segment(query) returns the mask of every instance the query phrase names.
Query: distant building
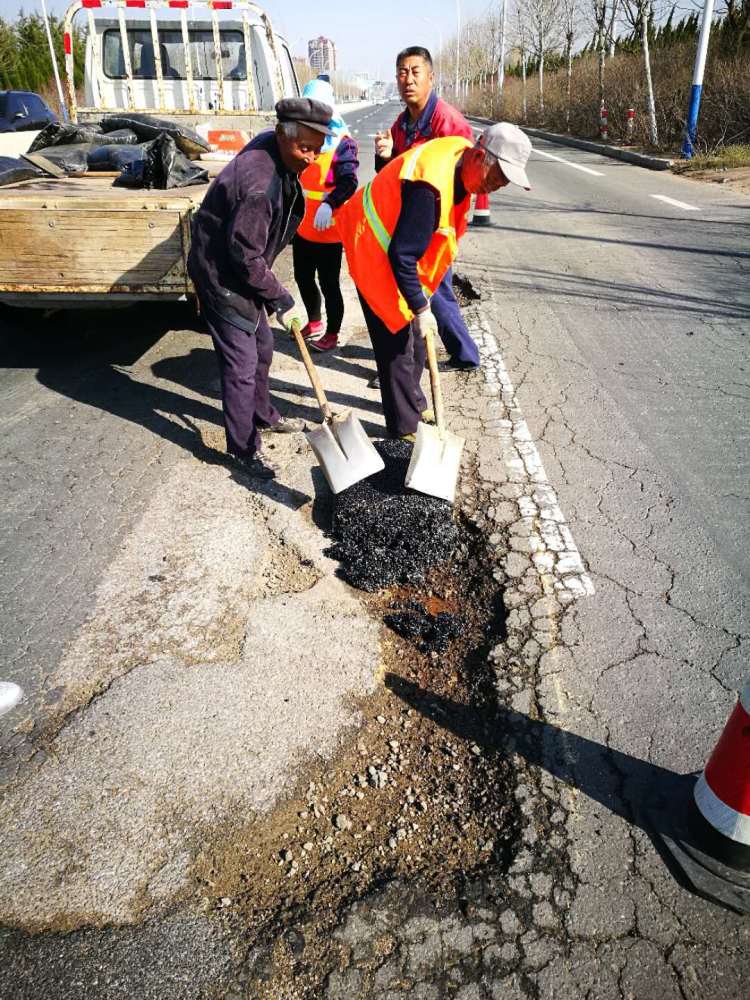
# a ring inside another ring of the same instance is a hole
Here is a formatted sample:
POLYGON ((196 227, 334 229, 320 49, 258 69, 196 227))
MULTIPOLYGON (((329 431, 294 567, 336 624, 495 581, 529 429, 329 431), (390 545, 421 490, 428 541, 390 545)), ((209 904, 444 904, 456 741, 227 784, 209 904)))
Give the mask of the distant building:
POLYGON ((333 41, 323 36, 321 36, 308 42, 308 59, 311 67, 315 73, 334 73, 337 67, 336 58, 336 49, 333 41))

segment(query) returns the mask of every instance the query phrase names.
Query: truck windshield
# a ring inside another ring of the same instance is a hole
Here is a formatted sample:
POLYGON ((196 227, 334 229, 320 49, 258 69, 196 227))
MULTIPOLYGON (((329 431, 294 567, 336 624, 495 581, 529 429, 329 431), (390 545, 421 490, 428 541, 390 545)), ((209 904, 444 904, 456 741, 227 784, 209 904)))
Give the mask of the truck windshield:
MULTIPOLYGON (((216 80, 217 76, 215 61, 213 34, 211 30, 194 29, 189 31, 190 56, 193 79, 216 80)), ((220 41, 222 68, 223 80, 245 80, 247 75, 244 40, 242 31, 220 30, 220 41)), ((133 77, 137 79, 156 79, 156 69, 151 31, 147 29, 127 29, 133 77)), ((186 80, 184 50, 181 31, 160 29, 159 34, 162 76, 166 79, 186 80)), ((103 69, 106 76, 115 79, 124 79, 126 75, 120 32, 113 29, 104 32, 103 69)))

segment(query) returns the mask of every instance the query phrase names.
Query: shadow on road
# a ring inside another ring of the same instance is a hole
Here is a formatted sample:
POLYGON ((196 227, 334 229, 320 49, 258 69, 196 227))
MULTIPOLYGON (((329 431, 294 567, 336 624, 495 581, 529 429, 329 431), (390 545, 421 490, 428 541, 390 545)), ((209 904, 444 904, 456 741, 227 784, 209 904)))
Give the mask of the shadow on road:
POLYGON ((750 258, 750 251, 729 248, 723 249, 707 245, 703 246, 685 245, 607 237, 602 235, 597 236, 524 227, 506 226, 493 222, 493 229, 526 235, 534 235, 550 238, 636 247, 640 248, 698 255, 734 258, 750 258))
POLYGON ((692 294, 686 289, 674 293, 657 287, 576 275, 557 270, 546 270, 535 268, 516 269, 489 264, 483 265, 488 273, 496 272, 501 276, 503 285, 510 289, 514 288, 531 289, 542 294, 580 300, 590 300, 596 304, 607 303, 626 306, 632 309, 660 309, 670 312, 743 319, 750 317, 750 302, 745 306, 731 299, 739 292, 736 283, 732 283, 724 295, 718 287, 715 291, 715 296, 707 297, 692 294))
MULTIPOLYGON (((179 306, 162 307, 151 305, 114 312, 62 313, 48 319, 4 313, 0 322, 0 367, 36 369, 37 382, 62 396, 113 415, 144 428, 207 463, 229 466, 238 484, 295 510, 310 501, 310 497, 279 482, 270 483, 250 479, 224 453, 205 444, 198 423, 223 427, 220 405, 142 381, 127 371, 171 329, 197 329, 194 313, 179 306)), ((195 349, 190 356, 167 359, 152 366, 157 375, 159 366, 174 367, 186 387, 206 396, 217 373, 212 349, 195 349)))
POLYGON ((680 803, 686 803, 695 779, 693 775, 682 775, 496 704, 489 706, 465 705, 425 690, 397 675, 388 673, 385 678, 385 685, 411 707, 463 740, 475 742, 488 752, 517 753, 530 764, 541 768, 570 787, 578 790, 613 813, 644 831, 675 878, 686 888, 690 887, 661 840, 661 835, 674 836, 675 828, 673 817, 680 813, 680 803))

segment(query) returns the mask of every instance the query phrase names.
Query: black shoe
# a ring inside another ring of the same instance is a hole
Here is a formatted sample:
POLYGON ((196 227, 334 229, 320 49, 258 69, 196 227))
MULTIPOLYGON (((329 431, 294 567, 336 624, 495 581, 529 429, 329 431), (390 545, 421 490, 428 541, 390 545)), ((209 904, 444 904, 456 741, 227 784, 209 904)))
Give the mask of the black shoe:
POLYGON ((447 358, 449 359, 439 362, 438 368, 442 371, 475 371, 479 369, 481 365, 453 358, 447 358))
POLYGON ((265 480, 269 480, 275 478, 277 474, 276 470, 273 466, 255 455, 242 457, 238 456, 233 456, 235 462, 244 473, 253 478, 265 480))
POLYGON ((380 389, 380 380, 377 374, 367 382, 367 388, 380 389))
POLYGON ((307 425, 302 419, 296 418, 286 418, 282 417, 274 424, 264 429, 265 432, 285 434, 297 433, 302 432, 307 430, 307 425))

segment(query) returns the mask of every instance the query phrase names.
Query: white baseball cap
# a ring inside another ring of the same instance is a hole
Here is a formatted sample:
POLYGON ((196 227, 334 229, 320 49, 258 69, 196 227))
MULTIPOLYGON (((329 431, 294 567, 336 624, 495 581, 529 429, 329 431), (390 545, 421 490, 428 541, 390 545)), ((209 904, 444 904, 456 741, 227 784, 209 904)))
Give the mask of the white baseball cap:
POLYGON ((479 140, 479 144, 499 160, 504 174, 510 182, 530 191, 531 187, 525 168, 532 150, 531 143, 527 135, 513 123, 503 122, 493 125, 484 131, 479 140))

